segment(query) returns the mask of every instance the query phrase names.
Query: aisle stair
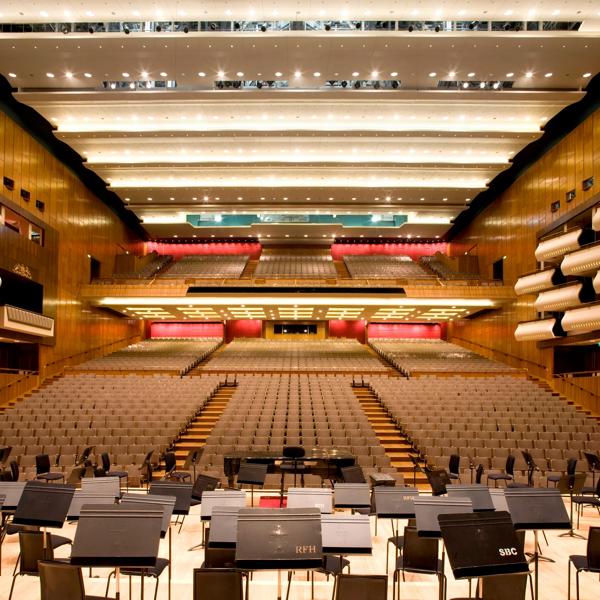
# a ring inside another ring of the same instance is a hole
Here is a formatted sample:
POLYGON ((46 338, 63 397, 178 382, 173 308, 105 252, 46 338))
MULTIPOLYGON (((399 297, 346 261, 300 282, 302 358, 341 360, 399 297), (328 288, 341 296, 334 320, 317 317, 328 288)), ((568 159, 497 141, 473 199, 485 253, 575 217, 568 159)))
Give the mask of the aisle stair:
MULTIPOLYGON (((373 391, 368 386, 354 387, 353 390, 374 431, 390 459, 392 464, 404 476, 406 485, 412 485, 413 479, 413 464, 410 456, 418 456, 405 436, 395 424, 373 391)), ((415 476, 418 489, 429 490, 429 485, 425 476, 422 472, 418 471, 415 476)))
MULTIPOLYGON (((209 400, 199 415, 193 420, 185 431, 174 444, 174 449, 176 456, 178 469, 182 468, 190 450, 201 448, 205 445, 207 439, 215 425, 220 418, 228 403, 236 389, 237 385, 231 383, 227 385, 221 385, 209 400)), ((162 473, 156 471, 155 478, 161 477, 162 473)))
POLYGON ((343 279, 351 279, 351 276, 348 270, 344 261, 342 260, 334 260, 333 263, 337 273, 338 278, 343 279))
POLYGON ((242 279, 251 279, 254 277, 254 273, 257 267, 259 260, 248 260, 244 269, 240 277, 242 279))

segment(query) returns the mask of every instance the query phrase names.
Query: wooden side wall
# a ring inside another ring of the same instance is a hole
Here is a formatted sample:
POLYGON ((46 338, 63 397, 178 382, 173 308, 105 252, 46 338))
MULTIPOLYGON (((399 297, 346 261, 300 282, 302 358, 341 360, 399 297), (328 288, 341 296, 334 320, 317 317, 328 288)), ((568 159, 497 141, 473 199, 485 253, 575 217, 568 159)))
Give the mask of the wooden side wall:
POLYGON ((90 282, 90 255, 100 261, 102 275, 109 276, 113 271, 116 255, 128 251, 142 253, 143 245, 113 212, 91 193, 71 171, 36 140, 0 110, 0 197, 7 199, 24 212, 41 221, 54 232, 43 248, 38 246, 4 227, 0 227, 0 266, 12 270, 17 262, 30 268, 33 275, 45 287, 44 312, 56 318, 56 335, 54 345, 40 347, 40 370, 42 375, 50 375, 57 372, 66 364, 80 362, 91 356, 138 339, 142 331, 142 323, 134 320, 126 320, 82 304, 78 295, 80 286, 90 282), (1 184, 3 175, 15 180, 14 190, 10 191, 1 184), (29 201, 22 199, 20 193, 21 187, 32 193, 29 201), (43 212, 36 208, 37 198, 46 204, 43 212))
MULTIPOLYGON (((519 276, 537 269, 534 253, 536 245, 536 233, 563 215, 600 192, 600 110, 594 113, 551 149, 490 206, 471 223, 451 244, 451 253, 456 256, 467 251, 478 256, 481 276, 491 276, 493 263, 505 255, 504 272, 505 285, 514 285, 519 276), (595 176, 595 185, 588 191, 582 191, 582 180, 595 176), (552 213, 549 205, 558 199, 562 204, 558 212, 552 213), (565 194, 572 189, 576 190, 576 198, 567 204, 565 194)), ((534 342, 516 342, 513 334, 518 322, 537 318, 533 305, 536 296, 529 295, 520 297, 502 310, 468 321, 452 324, 449 329, 449 339, 513 365, 528 368, 533 375, 547 378, 555 389, 600 415, 600 378, 577 378, 570 384, 552 378, 552 350, 539 350, 534 342)))

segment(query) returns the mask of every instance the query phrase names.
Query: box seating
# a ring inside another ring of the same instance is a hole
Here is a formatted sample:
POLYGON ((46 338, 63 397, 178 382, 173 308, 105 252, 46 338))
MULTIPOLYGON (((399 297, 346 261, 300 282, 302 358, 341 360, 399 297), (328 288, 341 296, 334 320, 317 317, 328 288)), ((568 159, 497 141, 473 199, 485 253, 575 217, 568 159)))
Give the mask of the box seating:
POLYGON ((254 275, 257 277, 263 277, 306 278, 337 277, 337 272, 330 256, 310 255, 305 256, 285 255, 262 255, 257 265, 254 275))
POLYGON ((354 278, 392 278, 415 279, 434 279, 434 276, 426 271, 421 265, 414 261, 408 256, 368 255, 348 255, 343 257, 344 262, 350 274, 354 278))
POLYGON ((249 259, 249 255, 190 255, 184 256, 171 264, 170 267, 159 275, 160 278, 239 278, 244 270, 249 259))

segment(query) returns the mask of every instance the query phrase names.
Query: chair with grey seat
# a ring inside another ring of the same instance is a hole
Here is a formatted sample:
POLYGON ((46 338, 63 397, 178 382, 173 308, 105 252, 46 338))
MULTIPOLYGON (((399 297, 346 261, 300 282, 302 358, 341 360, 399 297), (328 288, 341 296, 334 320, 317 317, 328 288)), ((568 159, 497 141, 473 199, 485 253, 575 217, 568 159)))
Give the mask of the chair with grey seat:
MULTIPOLYGON (((528 575, 525 573, 521 574, 513 574, 482 578, 481 585, 481 600, 525 600, 527 588, 527 581, 528 575)), ((451 600, 470 600, 467 598, 455 598, 451 600)))
POLYGON ((19 531, 19 543, 20 553, 19 557, 18 570, 15 569, 8 599, 11 600, 17 577, 22 576, 39 576, 39 570, 38 565, 39 561, 54 560, 52 544, 48 544, 44 542, 44 533, 40 531, 19 531))
POLYGON ((120 470, 111 470, 111 466, 110 455, 106 452, 102 452, 101 457, 102 467, 106 477, 118 477, 120 482, 123 479, 125 479, 126 486, 128 489, 128 472, 120 470))
MULTIPOLYGON (((575 475, 577 463, 578 462, 576 458, 570 458, 567 462, 566 474, 570 476, 575 475)), ((547 482, 553 482, 556 486, 562 477, 563 473, 551 473, 547 475, 547 482)))
POLYGON ((514 470, 515 458, 511 453, 507 457, 504 471, 498 472, 492 472, 488 473, 487 477, 487 481, 494 481, 494 487, 497 487, 498 481, 505 481, 506 483, 510 482, 514 480, 514 470))
POLYGON ((107 600, 102 596, 96 596, 86 595, 84 585, 81 568, 70 564, 56 561, 40 561, 38 565, 41 590, 41 600, 107 600))
POLYGON ((244 599, 242 572, 234 569, 196 568, 193 572, 193 600, 213 600, 217 599, 240 600, 244 599))
MULTIPOLYGON (((142 576, 156 579, 154 594, 154 600, 156 600, 158 593, 159 579, 161 575, 168 566, 170 560, 158 557, 153 567, 135 568, 122 568, 120 572, 122 576, 135 577, 140 577, 142 576)), ((115 571, 112 571, 108 576, 105 596, 108 595, 111 579, 115 575, 115 571)))
POLYGON ((584 506, 591 506, 596 508, 600 515, 600 479, 599 479, 596 486, 594 496, 588 495, 581 495, 572 497, 571 501, 577 508, 577 527, 579 527, 580 516, 582 513, 584 506))
POLYGON ((456 454, 452 454, 449 459, 448 468, 448 475, 451 480, 456 480, 460 483, 461 482, 460 475, 460 455, 456 454))
POLYGON ((388 575, 356 575, 344 574, 338 576, 336 592, 333 600, 387 600, 388 575))
POLYGON ((600 527, 590 527, 588 537, 586 555, 573 555, 569 556, 568 569, 568 599, 570 600, 571 594, 571 564, 575 568, 576 574, 576 596, 577 600, 580 598, 579 579, 580 572, 600 573, 600 527))
POLYGON ((35 457, 36 469, 36 479, 47 482, 56 481, 60 481, 64 482, 64 473, 52 472, 50 460, 48 454, 40 454, 35 457))

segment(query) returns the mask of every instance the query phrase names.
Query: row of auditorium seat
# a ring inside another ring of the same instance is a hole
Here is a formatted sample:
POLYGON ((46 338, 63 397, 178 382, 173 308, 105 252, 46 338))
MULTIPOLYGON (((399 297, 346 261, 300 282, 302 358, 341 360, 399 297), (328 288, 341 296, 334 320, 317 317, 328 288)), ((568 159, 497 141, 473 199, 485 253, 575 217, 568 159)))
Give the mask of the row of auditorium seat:
POLYGON ((221 384, 220 377, 206 376, 184 378, 166 375, 158 376, 128 375, 72 374, 62 377, 47 387, 39 389, 0 415, 0 445, 13 446, 11 457, 20 457, 23 478, 31 478, 35 471, 35 455, 42 453, 50 454, 52 463, 68 473, 76 458, 87 446, 94 446, 93 453, 97 459, 104 450, 109 453, 118 467, 136 473, 142 458, 151 450, 155 450, 155 458, 167 449, 198 413, 221 384))
POLYGON ((363 372, 386 371, 387 367, 356 340, 296 341, 283 341, 259 339, 237 339, 227 345, 218 353, 213 356, 201 368, 208 371, 213 370, 236 372, 241 371, 328 371, 363 372))
POLYGON ((81 370, 110 371, 171 371, 183 374, 190 370, 212 353, 222 344, 222 338, 198 338, 182 340, 167 340, 153 339, 134 344, 106 356, 89 360, 77 366, 76 369, 81 370))
POLYGON ((168 268, 158 275, 162 278, 224 278, 235 279, 240 278, 246 266, 249 259, 249 255, 186 255, 175 261, 168 268))
POLYGON ((498 361, 491 360, 476 353, 457 345, 440 340, 371 338, 368 343, 374 350, 405 375, 410 375, 415 372, 446 372, 450 373, 465 372, 512 372, 516 370, 498 361))
POLYGON ((342 258, 352 278, 391 278, 414 279, 432 279, 435 277, 426 271, 420 264, 414 261, 408 256, 370 255, 347 255, 342 258))
POLYGON ((173 258, 171 255, 159 255, 155 252, 152 252, 152 258, 139 270, 134 272, 132 271, 128 272, 116 273, 111 276, 115 279, 147 279, 153 277, 170 263, 173 258))
POLYGON ((543 476, 566 468, 566 460, 571 457, 578 458, 580 469, 585 470, 584 452, 600 453, 600 432, 595 421, 563 401, 558 396, 527 379, 508 375, 499 375, 491 377, 428 376, 411 379, 391 380, 387 378, 369 377, 369 386, 418 452, 433 466, 447 466, 450 455, 457 454, 463 457, 465 470, 470 465, 483 465, 485 469, 500 469, 509 453, 517 457, 516 468, 525 477, 526 465, 522 456, 523 449, 532 454, 543 476))
POLYGON ((258 263, 254 273, 256 277, 313 278, 325 277, 334 278, 338 275, 333 262, 331 256, 311 255, 302 256, 292 255, 262 255, 258 263))
POLYGON ((479 275, 474 273, 464 272, 458 272, 453 270, 445 264, 441 258, 435 255, 433 256, 423 256, 419 259, 421 263, 433 271, 435 274, 444 279, 451 280, 475 280, 479 279, 479 275))

